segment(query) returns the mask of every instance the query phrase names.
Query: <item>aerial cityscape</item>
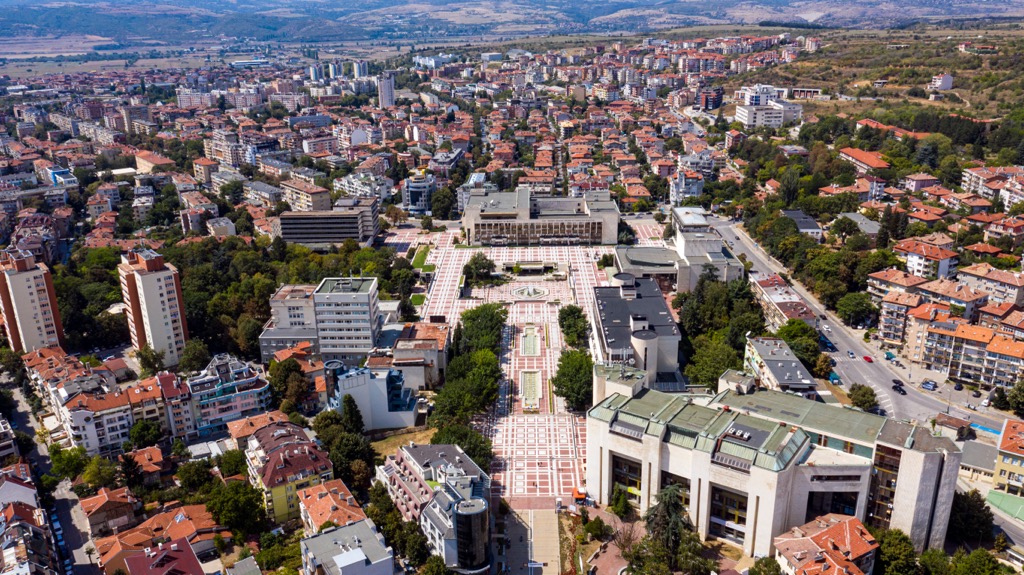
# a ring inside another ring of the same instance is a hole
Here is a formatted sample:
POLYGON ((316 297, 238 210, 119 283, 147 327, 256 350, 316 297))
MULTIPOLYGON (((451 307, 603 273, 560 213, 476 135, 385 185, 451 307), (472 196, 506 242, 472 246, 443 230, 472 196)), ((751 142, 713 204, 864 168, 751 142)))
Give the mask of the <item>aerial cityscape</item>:
POLYGON ((0 0, 0 495, 0 575, 671 575, 992 575, 1021 573, 1024 562, 1024 5, 1018 2, 721 2, 716 7, 639 1, 580 6, 561 2, 418 4, 379 0, 338 5, 302 2, 29 4, 0 0))

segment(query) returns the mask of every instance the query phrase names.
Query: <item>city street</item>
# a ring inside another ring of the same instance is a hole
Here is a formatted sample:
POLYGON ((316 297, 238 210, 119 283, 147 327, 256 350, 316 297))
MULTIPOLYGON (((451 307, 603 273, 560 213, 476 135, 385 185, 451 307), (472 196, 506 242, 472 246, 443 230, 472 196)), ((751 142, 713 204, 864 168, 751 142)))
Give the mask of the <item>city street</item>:
MULTIPOLYGON (((976 411, 966 409, 965 403, 981 404, 982 398, 973 398, 965 391, 955 392, 952 385, 946 385, 941 374, 926 371, 916 366, 894 367, 884 359, 884 354, 875 343, 864 343, 862 330, 855 330, 844 325, 835 314, 827 310, 798 282, 792 286, 806 301, 816 315, 826 314, 826 322, 832 329, 829 338, 838 350, 832 354, 837 363, 835 370, 847 388, 853 383, 867 384, 874 389, 880 405, 890 417, 926 424, 939 412, 946 412, 992 429, 1000 429, 1005 418, 997 411, 981 407, 976 411), (933 379, 940 384, 938 391, 929 392, 918 387, 923 379, 933 379), (900 395, 891 390, 893 379, 899 379, 906 384, 907 395, 900 395), (871 356, 875 361, 869 364, 862 356, 871 356), (848 357, 847 350, 854 351, 854 358, 848 357)), ((788 273, 784 266, 771 257, 734 222, 724 218, 710 217, 709 222, 729 244, 737 258, 741 253, 754 264, 752 269, 768 273, 788 273)))
MULTIPOLYGON (((100 571, 94 562, 98 560, 98 555, 94 555, 91 561, 85 550, 94 544, 90 542, 88 523, 79 504, 79 499, 70 489, 70 482, 62 481, 54 493, 55 507, 62 527, 66 547, 73 555, 76 575, 99 575, 100 571)), ((14 389, 14 396, 17 402, 17 410, 14 419, 20 429, 34 436, 40 426, 32 416, 30 418, 31 408, 25 401, 20 389, 14 389)), ((35 451, 28 456, 34 462, 40 475, 49 472, 51 464, 46 447, 37 441, 35 451)))

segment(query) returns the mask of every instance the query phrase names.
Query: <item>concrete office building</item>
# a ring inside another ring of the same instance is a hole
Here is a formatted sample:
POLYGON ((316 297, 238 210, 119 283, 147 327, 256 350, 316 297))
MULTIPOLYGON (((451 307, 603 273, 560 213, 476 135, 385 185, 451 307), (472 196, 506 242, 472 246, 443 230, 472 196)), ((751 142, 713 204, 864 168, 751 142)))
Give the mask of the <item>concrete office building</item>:
POLYGON ((179 272, 173 265, 165 263, 161 255, 151 249, 136 249, 123 255, 118 269, 123 299, 127 309, 129 329, 133 348, 139 350, 146 346, 164 354, 163 362, 169 366, 176 366, 188 338, 188 329, 186 321, 179 272))
POLYGON ((16 352, 25 353, 52 346, 64 347, 64 333, 50 270, 45 264, 36 262, 32 252, 15 249, 0 251, 0 309, 9 346, 16 352))
POLYGON ((615 246, 616 267, 621 271, 639 277, 656 279, 663 292, 674 291, 681 293, 692 291, 706 270, 713 269, 718 280, 726 282, 742 278, 744 271, 743 264, 725 247, 723 239, 713 230, 685 231, 690 227, 680 226, 677 221, 674 247, 638 246, 615 246))
POLYGON ((379 311, 377 278, 326 278, 318 285, 313 294, 313 299, 317 325, 319 351, 323 360, 340 360, 356 366, 365 358, 373 347, 382 328, 382 317, 379 311))
POLYGON ((520 186, 515 191, 505 192, 474 191, 465 209, 463 220, 468 242, 472 245, 608 245, 617 243, 619 215, 618 207, 610 200, 579 197, 532 197, 528 187, 520 186))
MULTIPOLYGON (((619 273, 612 277, 612 286, 594 288, 595 309, 591 310, 597 354, 595 364, 622 364, 631 366, 644 374, 641 379, 629 382, 632 394, 642 387, 651 387, 659 381, 678 380, 678 347, 681 340, 681 333, 656 282, 651 279, 638 279, 628 273, 619 273)), ((595 404, 613 393, 626 393, 613 382, 595 378, 594 389, 595 404)))
POLYGON ((823 514, 838 513, 855 516, 876 529, 897 528, 909 535, 918 551, 944 544, 961 456, 960 448, 948 438, 932 436, 930 430, 852 409, 826 405, 785 393, 765 390, 743 395, 726 390, 701 405, 686 397, 645 389, 633 397, 614 393, 590 409, 587 421, 587 488, 600 504, 607 504, 614 489, 622 489, 641 512, 653 504, 660 489, 671 484, 682 485, 687 514, 701 536, 726 539, 742 547, 747 555, 771 555, 774 537, 823 514))
POLYGON ((278 235, 288 242, 298 243, 316 250, 326 250, 347 240, 352 239, 364 246, 370 246, 379 232, 379 198, 373 198, 340 198, 331 210, 315 211, 293 211, 283 212, 277 221, 278 235))

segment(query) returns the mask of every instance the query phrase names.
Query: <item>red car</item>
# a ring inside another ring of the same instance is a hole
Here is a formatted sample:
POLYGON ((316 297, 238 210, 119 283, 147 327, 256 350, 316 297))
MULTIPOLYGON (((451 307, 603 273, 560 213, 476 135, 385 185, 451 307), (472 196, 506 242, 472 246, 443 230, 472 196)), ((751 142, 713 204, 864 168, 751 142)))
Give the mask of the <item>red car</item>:
POLYGON ((864 356, 863 358, 866 362, 871 363, 873 363, 873 359, 869 356, 864 356))

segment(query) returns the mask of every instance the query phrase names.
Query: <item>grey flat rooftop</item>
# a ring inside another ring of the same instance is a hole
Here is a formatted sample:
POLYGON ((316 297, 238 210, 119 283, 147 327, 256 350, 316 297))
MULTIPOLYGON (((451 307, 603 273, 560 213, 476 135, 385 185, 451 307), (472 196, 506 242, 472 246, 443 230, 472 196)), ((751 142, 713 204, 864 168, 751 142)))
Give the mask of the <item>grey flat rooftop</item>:
POLYGON ((798 228, 801 232, 806 231, 820 231, 820 227, 814 219, 806 214, 801 210, 783 210, 781 214, 791 219, 797 224, 798 228))
POLYGON ((962 451, 961 465, 989 472, 994 473, 995 464, 998 454, 998 450, 995 446, 975 441, 964 441, 962 451))
POLYGON ((763 417, 777 420, 803 427, 811 431, 826 431, 831 435, 837 435, 868 445, 873 444, 881 430, 886 418, 857 410, 823 404, 792 394, 768 390, 761 390, 751 394, 739 395, 731 391, 726 391, 715 397, 712 403, 727 405, 732 409, 751 412, 763 417))
POLYGON ((880 224, 870 219, 859 213, 854 212, 852 213, 842 213, 837 217, 845 217, 853 221, 858 227, 861 232, 868 235, 877 235, 880 230, 880 224))
POLYGON ((594 287, 595 298, 600 316, 600 324, 605 331, 601 336, 604 340, 607 348, 630 346, 630 338, 633 332, 631 325, 631 316, 644 316, 648 324, 648 329, 653 331, 659 336, 679 336, 679 330, 669 310, 666 302, 656 282, 648 278, 636 278, 636 297, 632 299, 622 299, 619 287, 594 287))
POLYGON ((615 249, 616 256, 621 266, 621 271, 631 273, 636 276, 655 274, 676 273, 676 264, 680 258, 674 249, 662 247, 648 246, 639 247, 618 245, 615 249))
POLYGON ((316 289, 314 293, 323 294, 358 293, 369 293, 371 287, 375 282, 376 278, 325 278, 316 289))
POLYGON ((372 521, 367 519, 346 525, 328 529, 312 537, 302 540, 302 546, 317 558, 328 575, 340 575, 343 568, 356 564, 371 564, 390 559, 393 555, 391 549, 380 543, 372 521))

